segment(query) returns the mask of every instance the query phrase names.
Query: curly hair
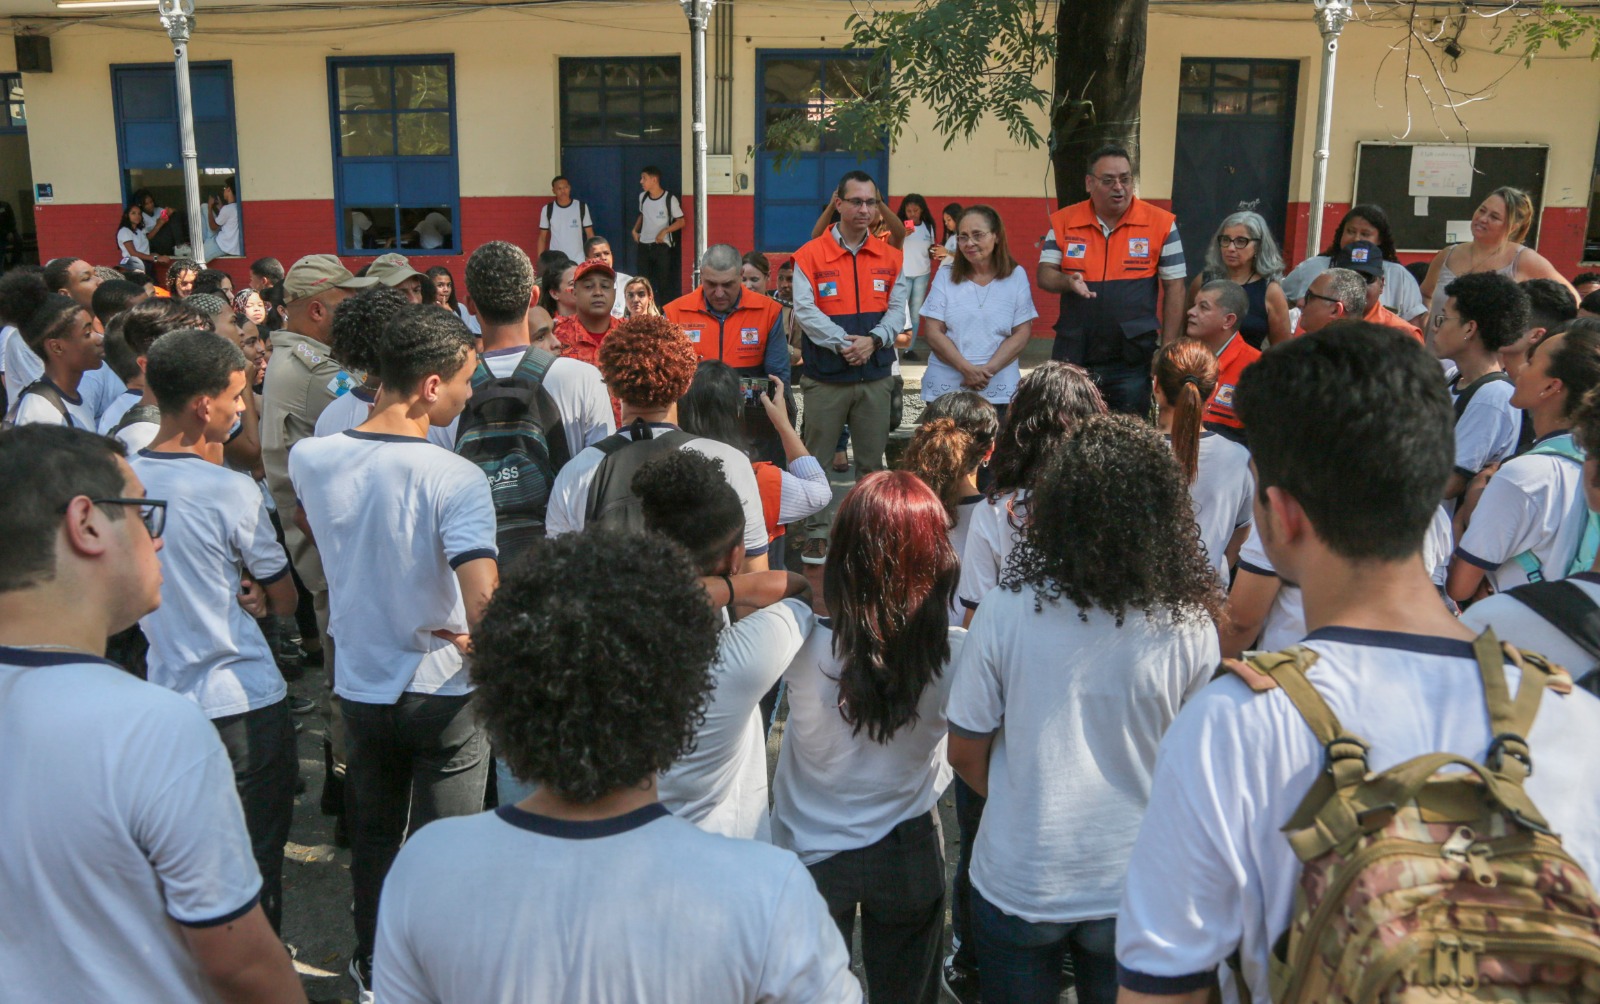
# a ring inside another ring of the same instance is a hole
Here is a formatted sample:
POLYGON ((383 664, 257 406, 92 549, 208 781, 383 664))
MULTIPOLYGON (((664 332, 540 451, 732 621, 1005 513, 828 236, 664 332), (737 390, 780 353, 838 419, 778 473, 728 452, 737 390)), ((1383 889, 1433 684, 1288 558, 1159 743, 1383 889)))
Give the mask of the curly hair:
POLYGON ((833 620, 833 652, 842 662, 839 678, 840 714, 857 735, 864 730, 872 741, 886 744, 899 729, 917 722, 917 707, 924 691, 941 673, 950 656, 948 611, 959 577, 959 559, 949 541, 943 508, 931 490, 910 472, 869 473, 842 501, 832 527, 828 561, 824 567, 824 598, 833 620))
POLYGON ((640 467, 630 485, 632 493, 639 497, 646 529, 660 533, 689 552, 701 574, 713 574, 743 538, 745 516, 740 499, 727 480, 722 461, 692 450, 676 449, 640 467))
POLYGON ((1446 296, 1455 300, 1455 307, 1463 322, 1476 321, 1479 341, 1486 351, 1495 352, 1517 341, 1528 326, 1530 305, 1527 293, 1511 278, 1496 272, 1480 272, 1460 275, 1445 287, 1446 296))
POLYGON ((1101 395, 1088 371, 1074 364, 1052 361, 1040 366, 1021 380, 1007 413, 991 463, 994 479, 990 499, 997 502, 1003 494, 1030 489, 1045 459, 1056 451, 1077 423, 1093 415, 1105 414, 1107 410, 1101 395))
POLYGON ((666 408, 685 395, 693 381, 699 361, 698 353, 679 327, 663 317, 628 317, 607 335, 599 350, 598 367, 611 393, 624 403, 642 409, 666 408))
POLYGON ((413 304, 408 303, 389 319, 377 348, 379 378, 386 391, 406 395, 413 393, 422 381, 434 373, 450 379, 464 366, 473 348, 472 334, 457 314, 431 303, 413 304))
POLYGON ((1112 614, 1120 627, 1129 610, 1166 611, 1179 620, 1218 616, 1223 602, 1217 580, 1200 538, 1189 490, 1170 448, 1153 429, 1132 417, 1114 414, 1089 417, 1080 424, 1052 458, 1029 498, 1029 530, 1010 557, 999 584, 1018 593, 1027 585, 1034 590, 1037 609, 1064 596, 1077 607, 1082 620, 1091 606, 1112 614))
POLYGON ((333 355, 343 366, 369 373, 375 372, 379 364, 379 348, 387 326, 399 311, 410 304, 406 294, 392 287, 377 285, 339 303, 335 308, 331 324, 330 345, 333 355))
POLYGON ((588 804, 617 789, 643 784, 691 751, 714 683, 710 668, 717 652, 721 619, 706 601, 687 553, 658 534, 594 527, 583 532, 535 541, 526 561, 502 581, 473 637, 475 704, 497 751, 518 778, 539 783, 572 802, 588 804))
POLYGON ((516 323, 527 314, 535 286, 534 268, 525 251, 506 241, 490 241, 476 249, 468 260, 464 272, 465 288, 480 316, 491 324, 502 325, 516 323))
POLYGON ((977 470, 992 445, 992 438, 985 442, 963 428, 952 418, 937 418, 923 423, 914 433, 901 461, 901 469, 916 476, 933 491, 940 501, 951 524, 956 524, 962 479, 977 470))

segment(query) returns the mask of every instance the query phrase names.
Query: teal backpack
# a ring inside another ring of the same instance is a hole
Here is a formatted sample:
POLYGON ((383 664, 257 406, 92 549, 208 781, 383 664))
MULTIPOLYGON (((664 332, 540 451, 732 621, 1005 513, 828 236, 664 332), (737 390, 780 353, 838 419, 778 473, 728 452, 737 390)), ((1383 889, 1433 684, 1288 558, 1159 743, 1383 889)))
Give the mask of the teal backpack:
MULTIPOLYGON (((1586 508, 1586 524, 1576 552, 1566 568, 1561 571, 1559 578, 1590 569, 1600 548, 1600 514, 1586 508)), ((1549 439, 1532 447, 1523 456, 1548 455, 1564 458, 1582 466, 1586 457, 1569 432, 1549 439)), ((1513 559, 1525 573, 1530 583, 1545 581, 1546 576, 1538 558, 1530 550, 1517 554, 1513 559)))

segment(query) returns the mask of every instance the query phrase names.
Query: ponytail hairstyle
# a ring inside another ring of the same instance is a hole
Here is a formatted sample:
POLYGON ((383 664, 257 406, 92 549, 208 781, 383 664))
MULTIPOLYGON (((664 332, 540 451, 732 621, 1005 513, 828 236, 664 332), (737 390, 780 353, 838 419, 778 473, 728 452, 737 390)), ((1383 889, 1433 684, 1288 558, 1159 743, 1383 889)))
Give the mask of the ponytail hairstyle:
POLYGON ((1513 242, 1521 242, 1525 240, 1533 222, 1534 208, 1532 200, 1528 193, 1515 187, 1503 186, 1492 191, 1489 195, 1500 197, 1507 208, 1508 239, 1513 242))
POLYGON ((1217 365, 1215 357, 1208 347, 1199 340, 1185 337, 1161 347, 1154 356, 1152 370, 1154 382, 1173 411, 1172 449, 1184 474, 1186 484, 1194 484, 1198 474, 1199 445, 1205 404, 1217 384, 1217 365))
POLYGON ((940 396, 925 409, 922 424, 915 432, 902 461, 902 468, 918 476, 940 499, 952 524, 957 519, 957 506, 961 500, 957 493, 963 479, 976 471, 993 449, 998 430, 998 419, 994 406, 973 391, 953 391, 940 396))
POLYGON ((994 481, 990 494, 991 501, 998 503, 1002 495, 1031 489, 1046 460, 1064 443, 1078 423, 1090 416, 1108 412, 1102 397, 1089 372, 1074 364, 1052 361, 1036 368, 1020 381, 999 436, 992 462, 994 481))
POLYGON ((1571 417, 1593 389, 1600 385, 1600 319, 1584 318, 1567 322, 1548 332, 1542 340, 1529 350, 1530 359, 1557 335, 1565 336, 1550 356, 1547 367, 1549 375, 1563 381, 1565 402, 1563 409, 1564 416, 1571 417))
POLYGON ((880 471, 865 476, 841 503, 832 528, 828 562, 824 567, 824 598, 833 620, 833 653, 842 663, 838 680, 840 714, 857 735, 864 730, 872 741, 886 744, 902 728, 918 721, 917 707, 925 689, 939 677, 950 657, 948 609, 956 588, 960 563, 948 538, 946 513, 933 491, 908 471, 880 471))

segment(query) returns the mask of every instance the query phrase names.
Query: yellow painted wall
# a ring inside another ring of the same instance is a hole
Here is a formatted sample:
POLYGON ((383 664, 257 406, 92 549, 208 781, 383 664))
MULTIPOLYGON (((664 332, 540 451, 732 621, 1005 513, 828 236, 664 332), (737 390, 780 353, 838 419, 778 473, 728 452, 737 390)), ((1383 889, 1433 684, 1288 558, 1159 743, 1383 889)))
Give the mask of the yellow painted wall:
MULTIPOLYGON (((689 179, 688 27, 676 1, 649 5, 566 5, 525 10, 502 10, 393 25, 348 27, 353 19, 395 18, 395 12, 295 13, 294 24, 338 29, 284 31, 287 15, 201 15, 191 58, 232 60, 242 186, 252 199, 325 199, 333 197, 326 61, 330 55, 455 53, 462 196, 543 196, 559 164, 557 68, 561 56, 678 54, 684 68, 683 176, 689 179)), ((108 203, 119 198, 109 65, 169 60, 170 47, 149 13, 116 21, 141 30, 98 23, 64 26, 53 35, 54 74, 26 76, 34 179, 54 184, 57 203, 108 203)), ((1151 15, 1142 129, 1142 192, 1152 199, 1170 197, 1179 67, 1183 56, 1301 59, 1291 200, 1308 199, 1321 41, 1303 4, 1253 5, 1224 7, 1159 8, 1151 15)), ((1600 68, 1581 57, 1554 53, 1500 81, 1498 96, 1462 110, 1475 142, 1542 142, 1552 146, 1548 206, 1586 204, 1600 113, 1600 68)), ((891 159, 890 190, 1050 199, 1054 189, 1044 152, 1017 147, 998 123, 986 122, 974 139, 946 149, 927 109, 916 111, 891 159)), ((1333 202, 1350 200, 1356 141, 1394 139, 1404 130, 1399 70, 1393 62, 1379 75, 1379 62, 1402 26, 1356 24, 1348 28, 1341 48, 1328 197, 1333 202)), ((748 152, 755 139, 757 49, 838 47, 848 41, 843 25, 852 5, 834 0, 734 3, 733 144, 736 173, 754 174, 748 152)), ((1510 69, 1510 59, 1493 55, 1488 25, 1474 22, 1462 38, 1469 50, 1449 79, 1470 91, 1510 69)), ((1464 141, 1467 134, 1453 124, 1441 132, 1423 105, 1415 102, 1412 141, 1464 141)), ((12 47, 0 44, 0 70, 10 64, 12 47)))

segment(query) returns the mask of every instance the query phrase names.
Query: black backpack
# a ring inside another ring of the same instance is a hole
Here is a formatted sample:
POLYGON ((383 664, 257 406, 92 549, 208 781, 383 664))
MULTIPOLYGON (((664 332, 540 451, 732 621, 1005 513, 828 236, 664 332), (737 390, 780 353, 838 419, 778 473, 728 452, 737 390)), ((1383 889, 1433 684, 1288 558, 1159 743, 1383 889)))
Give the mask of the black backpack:
POLYGON ((124 414, 108 434, 114 437, 119 433, 130 426, 142 423, 160 424, 161 420, 159 406, 152 404, 137 404, 124 414))
POLYGON ((1510 377, 1503 371, 1495 371, 1478 378, 1461 390, 1453 402, 1455 419, 1458 423, 1464 415, 1470 402, 1479 390, 1487 384, 1505 381, 1510 383, 1510 377))
POLYGON ((1555 627, 1594 661, 1589 667, 1567 667, 1578 684, 1600 697, 1600 609, 1581 587, 1570 581, 1558 580, 1528 583, 1508 590, 1506 595, 1522 603, 1555 627))
POLYGON ((632 492, 633 479, 638 470, 651 461, 697 438, 679 429, 657 431, 643 421, 635 421, 630 427, 594 445, 605 455, 590 484, 585 512, 585 526, 601 525, 638 530, 644 530, 641 500, 632 492))
POLYGON ((13 427, 16 423, 17 415, 25 398, 31 394, 41 397, 50 402, 63 418, 66 425, 70 427, 78 427, 77 421, 72 418, 60 389, 46 378, 41 378, 21 389, 17 399, 6 413, 5 427, 13 427))
POLYGON ((529 347, 513 373, 503 378, 495 376, 481 359, 471 379, 473 394, 459 419, 454 452, 479 466, 489 481, 497 522, 497 542, 500 567, 507 568, 545 533, 545 519, 551 490, 556 474, 570 457, 560 413, 553 399, 542 383, 555 355, 529 347))

